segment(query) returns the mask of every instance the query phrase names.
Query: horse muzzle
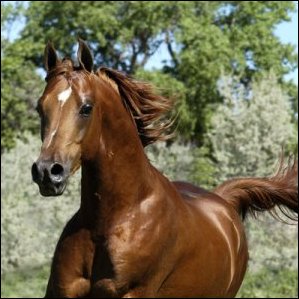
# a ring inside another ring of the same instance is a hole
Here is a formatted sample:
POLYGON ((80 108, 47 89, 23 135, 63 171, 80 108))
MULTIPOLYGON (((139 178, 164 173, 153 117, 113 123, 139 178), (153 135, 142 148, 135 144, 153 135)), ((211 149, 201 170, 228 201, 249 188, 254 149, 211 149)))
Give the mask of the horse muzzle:
POLYGON ((33 181, 38 184, 40 192, 42 196, 59 196, 64 192, 69 174, 69 168, 58 162, 47 161, 37 160, 32 166, 31 172, 33 181))

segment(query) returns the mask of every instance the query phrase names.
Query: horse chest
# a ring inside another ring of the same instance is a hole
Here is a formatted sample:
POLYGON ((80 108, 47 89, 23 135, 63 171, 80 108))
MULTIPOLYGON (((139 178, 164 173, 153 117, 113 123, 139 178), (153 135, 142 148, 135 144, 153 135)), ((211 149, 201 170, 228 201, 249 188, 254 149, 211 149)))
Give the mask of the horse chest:
POLYGON ((119 225, 115 226, 110 236, 97 240, 93 262, 91 280, 91 296, 96 296, 117 297, 123 290, 128 288, 130 284, 138 280, 139 273, 143 273, 144 266, 149 255, 145 256, 140 248, 144 245, 144 240, 139 231, 139 234, 130 230, 127 223, 126 225, 119 225))
POLYGON ((143 272, 146 267, 150 264, 151 257, 153 252, 152 248, 154 245, 155 241, 151 233, 154 230, 153 223, 145 223, 138 225, 138 227, 131 223, 123 223, 123 224, 115 226, 112 233, 109 238, 107 246, 115 271, 119 277, 125 276, 128 278, 132 272, 136 273, 143 272))

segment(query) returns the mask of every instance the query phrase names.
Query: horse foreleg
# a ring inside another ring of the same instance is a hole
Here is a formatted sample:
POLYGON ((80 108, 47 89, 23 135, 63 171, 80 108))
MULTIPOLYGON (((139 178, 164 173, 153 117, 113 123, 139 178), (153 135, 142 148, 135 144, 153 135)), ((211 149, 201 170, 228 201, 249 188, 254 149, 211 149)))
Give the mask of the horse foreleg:
POLYGON ((83 278, 78 278, 66 286, 55 286, 57 287, 52 289, 48 286, 46 294, 44 298, 80 298, 84 297, 88 295, 90 291, 90 280, 83 278))
POLYGON ((149 292, 148 290, 143 287, 138 287, 133 289, 132 289, 127 292, 127 293, 122 296, 122 298, 153 298, 155 297, 153 293, 154 292, 149 292))
POLYGON ((51 274, 47 285, 46 293, 44 297, 45 298, 55 298, 52 285, 52 277, 51 274))
POLYGON ((90 297, 93 298, 106 298, 110 297, 114 298, 119 297, 118 291, 114 281, 113 279, 100 279, 100 280, 93 284, 91 288, 90 297))

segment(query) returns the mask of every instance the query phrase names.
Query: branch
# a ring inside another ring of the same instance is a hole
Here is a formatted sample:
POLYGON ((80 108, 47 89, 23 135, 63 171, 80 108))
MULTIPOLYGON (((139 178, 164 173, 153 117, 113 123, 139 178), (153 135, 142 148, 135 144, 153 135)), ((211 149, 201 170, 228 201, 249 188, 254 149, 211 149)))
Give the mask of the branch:
POLYGON ((138 51, 136 51, 136 47, 134 41, 134 39, 131 43, 132 49, 132 55, 130 61, 129 69, 129 73, 132 74, 134 71, 136 64, 138 53, 138 51))
POLYGON ((165 41, 167 45, 168 50, 173 60, 175 67, 177 67, 179 63, 178 62, 177 56, 172 47, 172 44, 171 43, 169 31, 167 31, 166 30, 165 41))

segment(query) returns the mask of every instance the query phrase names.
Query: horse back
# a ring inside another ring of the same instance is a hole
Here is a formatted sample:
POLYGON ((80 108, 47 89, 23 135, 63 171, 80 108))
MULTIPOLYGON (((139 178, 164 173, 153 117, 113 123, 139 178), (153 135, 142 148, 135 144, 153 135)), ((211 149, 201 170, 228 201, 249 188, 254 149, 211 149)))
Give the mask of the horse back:
POLYGON ((193 197, 197 197, 199 196, 211 194, 212 193, 205 189, 192 184, 187 182, 179 181, 174 181, 173 184, 179 192, 184 198, 193 197))

